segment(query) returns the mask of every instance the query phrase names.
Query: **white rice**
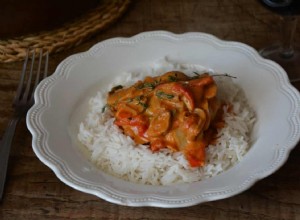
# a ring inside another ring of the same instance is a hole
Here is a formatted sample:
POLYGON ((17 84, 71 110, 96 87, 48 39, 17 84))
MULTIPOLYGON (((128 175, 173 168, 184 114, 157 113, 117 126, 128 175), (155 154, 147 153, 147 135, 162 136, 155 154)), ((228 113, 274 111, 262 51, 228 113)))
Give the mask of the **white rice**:
POLYGON ((102 113, 102 109, 106 102, 107 93, 114 85, 131 85, 138 80, 143 80, 145 76, 150 75, 156 76, 171 70, 179 70, 191 76, 196 70, 199 74, 206 69, 197 65, 186 65, 178 64, 163 60, 153 64, 151 69, 129 73, 124 73, 119 77, 107 88, 103 89, 94 97, 90 99, 89 108, 89 112, 86 117, 85 121, 80 124, 79 128, 78 139, 90 152, 90 158, 93 163, 102 170, 107 173, 135 183, 155 185, 166 185, 199 181, 216 175, 228 169, 240 161, 249 149, 250 139, 250 134, 255 121, 255 116, 254 112, 247 103, 247 100, 241 88, 236 85, 230 77, 214 77, 218 85, 220 98, 233 105, 233 111, 228 112, 226 108, 224 117, 226 124, 218 133, 219 138, 214 146, 208 146, 206 152, 206 165, 200 168, 191 168, 181 152, 172 153, 167 149, 159 152, 153 153, 147 146, 135 144, 131 138, 123 134, 121 130, 114 124, 114 119, 109 109, 102 113))

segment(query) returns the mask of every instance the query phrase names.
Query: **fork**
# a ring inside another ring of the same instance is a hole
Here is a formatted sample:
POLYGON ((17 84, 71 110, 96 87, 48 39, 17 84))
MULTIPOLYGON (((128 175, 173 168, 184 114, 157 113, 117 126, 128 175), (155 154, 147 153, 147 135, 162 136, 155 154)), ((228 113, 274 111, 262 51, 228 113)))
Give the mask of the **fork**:
POLYGON ((21 118, 25 116, 27 112, 34 102, 34 91, 38 84, 42 79, 47 77, 48 65, 49 55, 47 51, 45 54, 45 60, 43 65, 42 62, 43 56, 43 52, 44 51, 40 50, 37 69, 33 67, 35 67, 35 57, 36 55, 35 50, 30 54, 29 50, 27 50, 25 60, 23 66, 19 83, 13 103, 14 112, 12 118, 9 123, 6 129, 2 139, 0 142, 0 201, 2 200, 7 170, 10 150, 16 127, 21 118), (42 69, 42 64, 44 67, 44 73, 42 77, 40 77, 42 69), (33 72, 36 72, 35 76, 34 85, 33 84, 33 72), (27 68, 30 58, 31 55, 31 62, 30 69, 28 66, 27 68))

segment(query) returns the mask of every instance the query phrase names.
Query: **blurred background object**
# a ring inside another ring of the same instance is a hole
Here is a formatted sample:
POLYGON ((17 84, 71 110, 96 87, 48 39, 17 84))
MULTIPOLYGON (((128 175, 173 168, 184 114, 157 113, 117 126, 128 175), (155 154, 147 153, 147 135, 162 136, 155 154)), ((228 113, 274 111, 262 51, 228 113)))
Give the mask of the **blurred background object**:
POLYGON ((49 52, 49 54, 66 50, 79 45, 92 36, 111 25, 122 16, 130 4, 131 0, 93 0, 83 1, 77 0, 73 1, 69 0, 58 1, 60 0, 38 2, 37 0, 30 0, 25 3, 20 1, 20 3, 12 0, 0 0, 1 7, 0 12, 0 22, 3 26, 0 25, 0 40, 0 62, 11 62, 23 60, 26 54, 27 48, 39 48, 49 52))
POLYGON ((295 44, 295 34, 297 26, 298 18, 300 11, 300 0, 259 0, 265 8, 279 15, 280 15, 280 29, 281 41, 277 43, 274 43, 260 50, 260 54, 265 58, 270 59, 274 61, 283 67, 286 71, 291 81, 300 81, 300 65, 299 67, 300 59, 300 50, 299 46, 295 44))
POLYGON ((29 0, 24 1, 16 0, 0 0, 0 39, 4 39, 10 37, 14 37, 35 32, 47 30, 54 28, 79 16, 98 5, 100 0, 89 0, 85 1, 79 0, 53 0, 49 1, 29 0))

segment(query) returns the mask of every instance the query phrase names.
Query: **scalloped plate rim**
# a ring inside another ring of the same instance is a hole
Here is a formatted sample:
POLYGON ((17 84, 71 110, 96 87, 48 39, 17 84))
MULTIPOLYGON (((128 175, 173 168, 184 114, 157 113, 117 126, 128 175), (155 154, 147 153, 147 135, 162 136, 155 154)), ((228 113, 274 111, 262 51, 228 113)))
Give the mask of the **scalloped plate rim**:
MULTIPOLYGON (((293 139, 282 148, 283 152, 283 156, 272 169, 266 169, 259 173, 254 174, 242 182, 236 189, 232 189, 227 193, 210 193, 198 195, 192 198, 186 199, 184 202, 180 201, 169 201, 168 198, 161 198, 157 195, 148 196, 145 198, 128 198, 117 195, 110 191, 100 187, 90 186, 86 183, 78 184, 78 180, 72 182, 73 175, 66 171, 66 164, 61 161, 57 161, 45 152, 45 148, 42 147, 39 142, 43 135, 45 136, 41 130, 38 120, 32 120, 37 113, 42 114, 41 109, 48 108, 44 106, 47 97, 40 96, 49 94, 41 93, 51 89, 51 85, 53 86, 58 79, 65 77, 70 77, 66 71, 73 63, 84 58, 91 57, 103 49, 108 46, 113 46, 120 43, 125 43, 132 44, 143 41, 143 39, 148 39, 152 37, 165 37, 174 39, 179 41, 188 37, 200 38, 215 42, 220 46, 229 47, 236 46, 240 49, 241 47, 250 54, 255 61, 261 65, 267 65, 283 73, 275 77, 280 77, 280 89, 290 95, 292 92, 295 103, 294 108, 299 107, 299 93, 288 81, 287 76, 282 68, 274 62, 261 58, 253 48, 245 44, 232 41, 225 41, 207 33, 193 32, 179 34, 163 31, 152 31, 150 32, 144 32, 128 38, 114 38, 102 41, 91 47, 88 51, 72 55, 61 62, 58 66, 53 75, 42 81, 39 85, 35 93, 35 97, 36 103, 29 111, 26 118, 28 127, 33 137, 32 143, 34 152, 42 162, 52 169, 59 179, 68 185, 78 190, 95 195, 108 201, 121 205, 138 206, 169 207, 167 208, 184 207, 194 205, 204 202, 227 198, 240 193, 251 187, 255 182, 268 176, 280 168, 287 160, 290 152, 296 145, 300 137, 299 129, 294 131, 293 139)), ((288 117, 293 125, 299 125, 299 116, 296 115, 296 110, 292 109, 293 116, 288 117)))

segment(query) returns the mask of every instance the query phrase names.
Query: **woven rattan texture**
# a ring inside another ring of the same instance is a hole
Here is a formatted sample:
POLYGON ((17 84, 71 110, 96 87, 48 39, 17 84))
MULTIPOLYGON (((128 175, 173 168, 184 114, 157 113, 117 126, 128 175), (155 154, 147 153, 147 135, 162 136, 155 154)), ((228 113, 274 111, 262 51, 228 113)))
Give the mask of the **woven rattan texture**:
POLYGON ((23 60, 26 54, 27 48, 38 50, 43 49, 43 51, 47 51, 51 54, 57 52, 76 46, 92 35, 106 28, 120 17, 127 9, 131 1, 129 0, 112 0, 110 1, 103 1, 99 6, 72 22, 66 24, 57 29, 24 36, 12 39, 0 40, 0 62, 11 62, 23 60))

